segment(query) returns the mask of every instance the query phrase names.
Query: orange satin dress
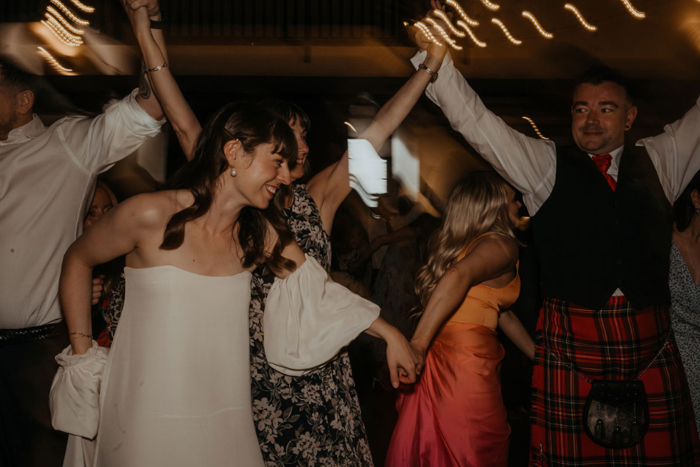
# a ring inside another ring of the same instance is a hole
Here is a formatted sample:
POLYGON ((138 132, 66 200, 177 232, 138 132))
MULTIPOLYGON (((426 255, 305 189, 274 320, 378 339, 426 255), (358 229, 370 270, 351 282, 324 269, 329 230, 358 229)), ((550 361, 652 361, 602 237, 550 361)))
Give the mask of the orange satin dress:
MULTIPOLYGON (((399 417, 393 433, 385 466, 390 467, 507 466, 510 429, 501 393, 500 366, 505 351, 497 339, 496 330, 499 312, 511 306, 520 294, 520 280, 516 271, 516 276, 509 285, 497 289, 478 284, 469 290, 462 304, 441 329, 428 350, 424 368, 418 383, 400 393, 397 403, 399 417)), ((460 260, 468 251, 475 240, 459 255, 460 260)))

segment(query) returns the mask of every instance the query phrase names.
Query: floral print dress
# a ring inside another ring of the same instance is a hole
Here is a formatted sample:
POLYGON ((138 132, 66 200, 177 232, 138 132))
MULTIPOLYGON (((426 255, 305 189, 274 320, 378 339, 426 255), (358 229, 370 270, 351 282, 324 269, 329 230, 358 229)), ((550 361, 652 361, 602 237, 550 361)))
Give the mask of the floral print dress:
MULTIPOLYGON (((250 347, 252 392, 254 420, 263 457, 267 466, 369 466, 373 465, 347 351, 343 350, 335 359, 320 368, 300 377, 287 376, 271 368, 266 361, 263 340, 263 309, 273 278, 257 269, 253 275, 250 314, 250 347)), ((330 237, 323 229, 318 208, 303 185, 295 185, 293 206, 283 212, 302 251, 315 258, 328 271, 331 261, 330 237)))

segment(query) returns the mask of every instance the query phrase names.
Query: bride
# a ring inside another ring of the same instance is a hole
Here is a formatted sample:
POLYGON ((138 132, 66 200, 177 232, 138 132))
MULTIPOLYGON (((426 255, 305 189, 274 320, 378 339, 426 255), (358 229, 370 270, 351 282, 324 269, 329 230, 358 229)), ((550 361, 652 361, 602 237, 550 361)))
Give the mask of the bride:
MULTIPOLYGON (((100 417, 94 457, 96 466, 209 465, 263 466, 262 459, 253 424, 250 388, 248 326, 251 269, 265 262, 278 277, 267 303, 275 303, 276 311, 266 318, 267 358, 277 369, 295 374, 325 363, 363 330, 387 340, 390 369, 405 382, 415 381, 415 361, 406 340, 378 316, 378 308, 328 280, 324 270, 298 248, 274 204, 270 203, 280 186, 290 183, 288 162, 297 156, 296 138, 287 123, 255 105, 233 103, 218 111, 203 129, 194 146, 193 159, 174 175, 174 190, 135 196, 109 212, 71 246, 65 256, 60 284, 60 296, 71 339, 71 351, 76 359, 93 348, 90 317, 91 273, 94 266, 126 254, 126 303, 106 365, 100 392, 100 417)), ((163 101, 165 109, 174 109, 163 101)))

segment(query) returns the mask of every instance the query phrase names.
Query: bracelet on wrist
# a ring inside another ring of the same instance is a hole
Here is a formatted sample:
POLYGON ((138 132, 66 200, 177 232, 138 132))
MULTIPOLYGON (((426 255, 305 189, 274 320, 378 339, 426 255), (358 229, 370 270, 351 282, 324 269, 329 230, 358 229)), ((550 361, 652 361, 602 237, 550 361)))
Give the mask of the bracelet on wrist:
POLYGON ((149 69, 146 69, 147 72, 156 72, 164 68, 168 67, 168 62, 166 61, 162 64, 164 65, 157 66, 153 68, 149 69))
POLYGON ((438 72, 434 72, 423 63, 422 63, 418 65, 418 69, 425 70, 431 76, 430 83, 434 83, 438 78, 438 72))
POLYGON ((79 337, 83 337, 85 338, 92 339, 93 338, 92 334, 86 334, 78 332, 71 332, 70 335, 71 336, 75 335, 79 337))

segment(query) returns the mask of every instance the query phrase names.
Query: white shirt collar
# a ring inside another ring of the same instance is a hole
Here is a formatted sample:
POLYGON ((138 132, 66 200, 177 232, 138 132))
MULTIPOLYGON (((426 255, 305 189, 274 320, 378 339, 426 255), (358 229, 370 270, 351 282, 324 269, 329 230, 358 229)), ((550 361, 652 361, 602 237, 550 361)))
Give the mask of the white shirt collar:
POLYGON ((45 131, 45 126, 37 114, 33 114, 32 120, 28 123, 10 131, 6 140, 0 141, 0 145, 19 143, 36 138, 45 131))
MULTIPOLYGON (((619 170, 619 164, 620 158, 624 149, 624 144, 616 149, 610 152, 611 158, 611 164, 607 172, 607 173, 617 181, 619 170)), ((588 154, 591 159, 595 155, 588 154)))

